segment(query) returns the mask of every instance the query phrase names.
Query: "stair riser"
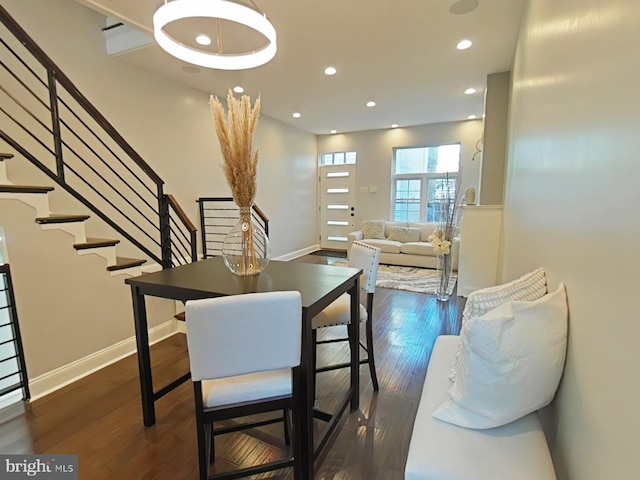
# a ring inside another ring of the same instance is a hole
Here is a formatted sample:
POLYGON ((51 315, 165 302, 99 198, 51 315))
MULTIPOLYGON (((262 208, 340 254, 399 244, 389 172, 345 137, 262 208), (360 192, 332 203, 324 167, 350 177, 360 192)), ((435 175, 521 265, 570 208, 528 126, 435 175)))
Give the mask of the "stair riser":
POLYGON ((50 214, 48 198, 47 194, 21 193, 16 193, 0 192, 0 199, 18 200, 30 206, 36 210, 36 217, 48 217, 50 214))
POLYGON ((114 265, 116 262, 116 247, 100 247, 98 248, 92 248, 77 250, 78 255, 83 255, 94 254, 99 256, 105 259, 107 263, 107 266, 114 265))
POLYGON ((61 230, 66 232, 75 237, 75 243, 84 243, 88 240, 86 240, 85 222, 69 222, 65 223, 61 223, 41 224, 41 230, 61 230))
POLYGON ((13 183, 9 181, 7 174, 5 161, 0 161, 0 184, 13 184, 13 183))

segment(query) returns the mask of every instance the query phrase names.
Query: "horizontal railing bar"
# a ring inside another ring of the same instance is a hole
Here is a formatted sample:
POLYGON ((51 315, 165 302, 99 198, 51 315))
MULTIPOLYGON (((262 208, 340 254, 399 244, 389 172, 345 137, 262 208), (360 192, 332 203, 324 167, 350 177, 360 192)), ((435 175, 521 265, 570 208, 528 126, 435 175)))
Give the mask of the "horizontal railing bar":
MULTIPOLYGON (((16 52, 0 37, 0 41, 23 66, 39 81, 48 89, 48 85, 16 52)), ((23 44, 25 47, 27 46, 23 44)))
MULTIPOLYGON (((104 197, 94 186, 90 184, 75 171, 72 167, 65 163, 65 167, 78 177, 77 178, 81 180, 119 213, 125 218, 134 226, 137 228, 157 245, 160 246, 160 243, 152 237, 145 231, 135 222, 124 213, 117 208, 110 200, 104 197)), ((160 229, 156 226, 153 227, 158 230, 160 229)), ((149 221, 146 217, 142 217, 149 221)))
MULTIPOLYGON (((0 111, 6 115, 24 131, 36 141, 46 150, 52 155, 55 155, 55 153, 28 129, 18 121, 10 114, 0 107, 0 111)), ((0 130, 4 140, 6 134, 0 130)), ((57 178, 53 176, 54 180, 57 178)), ((10 138, 7 135, 6 138, 10 138)), ((43 167, 48 168, 49 167, 43 167)))
POLYGON ((183 229, 180 229, 179 225, 177 225, 173 219, 170 219, 170 231, 175 233, 176 239, 180 241, 183 243, 190 244, 190 240, 185 233, 183 229), (171 227, 171 225, 175 225, 176 228, 171 227), (184 240, 184 242, 181 241, 184 240))
MULTIPOLYGON (((64 105, 67 109, 92 135, 126 168, 151 194, 155 196, 155 192, 147 185, 133 172, 129 166, 125 164, 123 160, 100 138, 96 134, 71 108, 63 99, 58 96, 58 101, 64 105)), ((78 138, 80 139, 64 120, 61 119, 62 123, 78 138)), ((81 141, 90 148, 82 139, 81 141)), ((98 157, 102 159, 98 154, 94 152, 98 157)), ((131 187, 134 192, 136 191, 131 187)))
MULTIPOLYGON (((19 383, 0 389, 0 397, 12 392, 18 390, 22 388, 22 384, 19 382, 19 383)), ((11 375, 12 376, 17 375, 21 372, 17 372, 11 375)))
POLYGON ((2 342, 0 342, 0 346, 14 342, 15 342, 15 337, 14 339, 13 337, 8 340, 6 340, 2 342))
POLYGON ((0 89, 12 100, 25 112, 51 134, 53 134, 52 129, 43 122, 30 110, 24 105, 14 96, 3 87, 0 84, 0 89))
POLYGON ((12 325, 12 323, 8 323, 0 325, 0 328, 12 325))
MULTIPOLYGON (((127 198, 118 190, 109 183, 93 166, 89 164, 80 157, 76 151, 63 141, 63 145, 70 151, 85 165, 94 173, 121 198, 133 208, 154 227, 155 225, 152 221, 147 218, 145 214, 141 211, 127 198)), ((121 212, 115 205, 108 200, 81 176, 76 172, 74 171, 78 177, 88 185, 106 201, 116 209, 121 212)), ((67 162, 63 162, 65 166, 73 171, 67 162)), ((146 204, 151 208, 152 212, 158 214, 148 203, 146 204)))
POLYGON ((16 375, 20 375, 21 371, 19 370, 18 370, 14 372, 4 376, 0 377, 0 381, 11 377, 16 375))
POLYGON ((20 83, 23 88, 24 88, 37 100, 50 112, 50 106, 43 100, 28 86, 11 70, 7 67, 5 63, 0 60, 0 63, 4 68, 16 81, 20 83))
POLYGON ((0 359, 0 363, 2 363, 13 359, 17 359, 18 357, 18 355, 14 355, 3 359, 0 359))
POLYGON ((184 243, 176 234, 177 232, 171 227, 169 228, 170 232, 174 234, 174 237, 171 238, 176 240, 174 242, 172 239, 172 244, 178 246, 178 245, 182 246, 184 250, 188 250, 184 243))

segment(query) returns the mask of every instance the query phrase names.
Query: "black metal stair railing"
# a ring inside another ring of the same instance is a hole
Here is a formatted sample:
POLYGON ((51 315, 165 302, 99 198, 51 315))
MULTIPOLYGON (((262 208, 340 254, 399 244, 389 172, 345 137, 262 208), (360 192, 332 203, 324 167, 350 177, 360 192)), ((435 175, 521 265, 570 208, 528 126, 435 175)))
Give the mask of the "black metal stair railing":
MULTIPOLYGON (((238 223, 239 215, 239 209, 231 197, 202 197, 198 199, 200 215, 200 225, 201 229, 203 257, 206 258, 221 255, 223 242, 229 230, 238 223)), ((269 235, 269 220, 259 207, 255 205, 252 208, 252 216, 255 222, 261 226, 268 237, 269 235)))
POLYGON ((0 137, 16 152, 27 159, 146 255, 166 268, 185 262, 197 260, 194 227, 172 197, 166 195, 163 190, 163 181, 156 173, 5 10, 0 5, 0 23, 5 26, 0 31, 0 137))
POLYGON ((25 359, 21 338, 9 264, 0 264, 0 398, 17 390, 22 389, 23 400, 29 400, 30 396, 25 359))

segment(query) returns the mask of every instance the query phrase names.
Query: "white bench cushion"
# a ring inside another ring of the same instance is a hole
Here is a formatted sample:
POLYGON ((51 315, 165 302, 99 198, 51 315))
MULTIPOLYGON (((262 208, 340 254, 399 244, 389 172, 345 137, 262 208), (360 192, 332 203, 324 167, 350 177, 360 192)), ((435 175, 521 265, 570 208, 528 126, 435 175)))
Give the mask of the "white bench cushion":
POLYGON ((535 412, 501 427, 484 430, 467 429, 434 419, 432 415, 435 410, 447 397, 447 391, 451 385, 448 376, 458 347, 458 336, 438 336, 433 349, 411 439, 408 457, 405 469, 405 480, 543 480, 556 478, 552 462, 542 427, 535 412))

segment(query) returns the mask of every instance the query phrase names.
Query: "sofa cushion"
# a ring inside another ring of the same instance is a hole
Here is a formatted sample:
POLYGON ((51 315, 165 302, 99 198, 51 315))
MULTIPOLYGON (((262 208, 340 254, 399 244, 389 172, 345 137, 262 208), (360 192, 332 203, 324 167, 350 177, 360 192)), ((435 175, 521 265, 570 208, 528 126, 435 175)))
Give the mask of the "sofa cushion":
POLYGON ((420 255, 429 256, 436 256, 435 251, 431 243, 425 242, 408 242, 400 246, 400 252, 406 254, 420 255))
POLYGON ((390 228, 388 239, 396 241, 403 243, 412 242, 418 242, 420 239, 421 230, 418 228, 402 227, 398 226, 394 226, 390 228))
POLYGON ((536 412, 509 424, 492 430, 470 430, 434 419, 431 414, 447 397, 447 390, 451 384, 447 378, 448 369, 453 361, 457 347, 458 337, 444 335, 437 338, 430 357, 425 381, 413 429, 405 471, 405 480, 432 480, 436 479, 461 480, 501 480, 505 479, 532 480, 548 480, 556 478, 545 436, 536 412))
POLYGON ((456 380, 448 392, 449 398, 432 414, 435 418, 467 428, 484 429, 499 427, 548 405, 555 395, 564 367, 567 336, 567 322, 568 310, 564 285, 560 284, 559 288, 554 292, 534 301, 520 301, 510 302, 490 311, 481 317, 472 317, 462 328, 460 338, 462 347, 456 380))
POLYGON ((362 230, 364 239, 385 239, 385 220, 366 220, 362 222, 362 230))
POLYGON ((432 223, 408 223, 408 226, 412 228, 419 228, 421 232, 419 241, 424 242, 428 242, 428 238, 434 231, 438 226, 438 224, 432 223))
POLYGON ((366 239, 361 241, 363 243, 380 248, 382 253, 386 253, 399 254, 402 243, 396 241, 381 239, 366 239))

